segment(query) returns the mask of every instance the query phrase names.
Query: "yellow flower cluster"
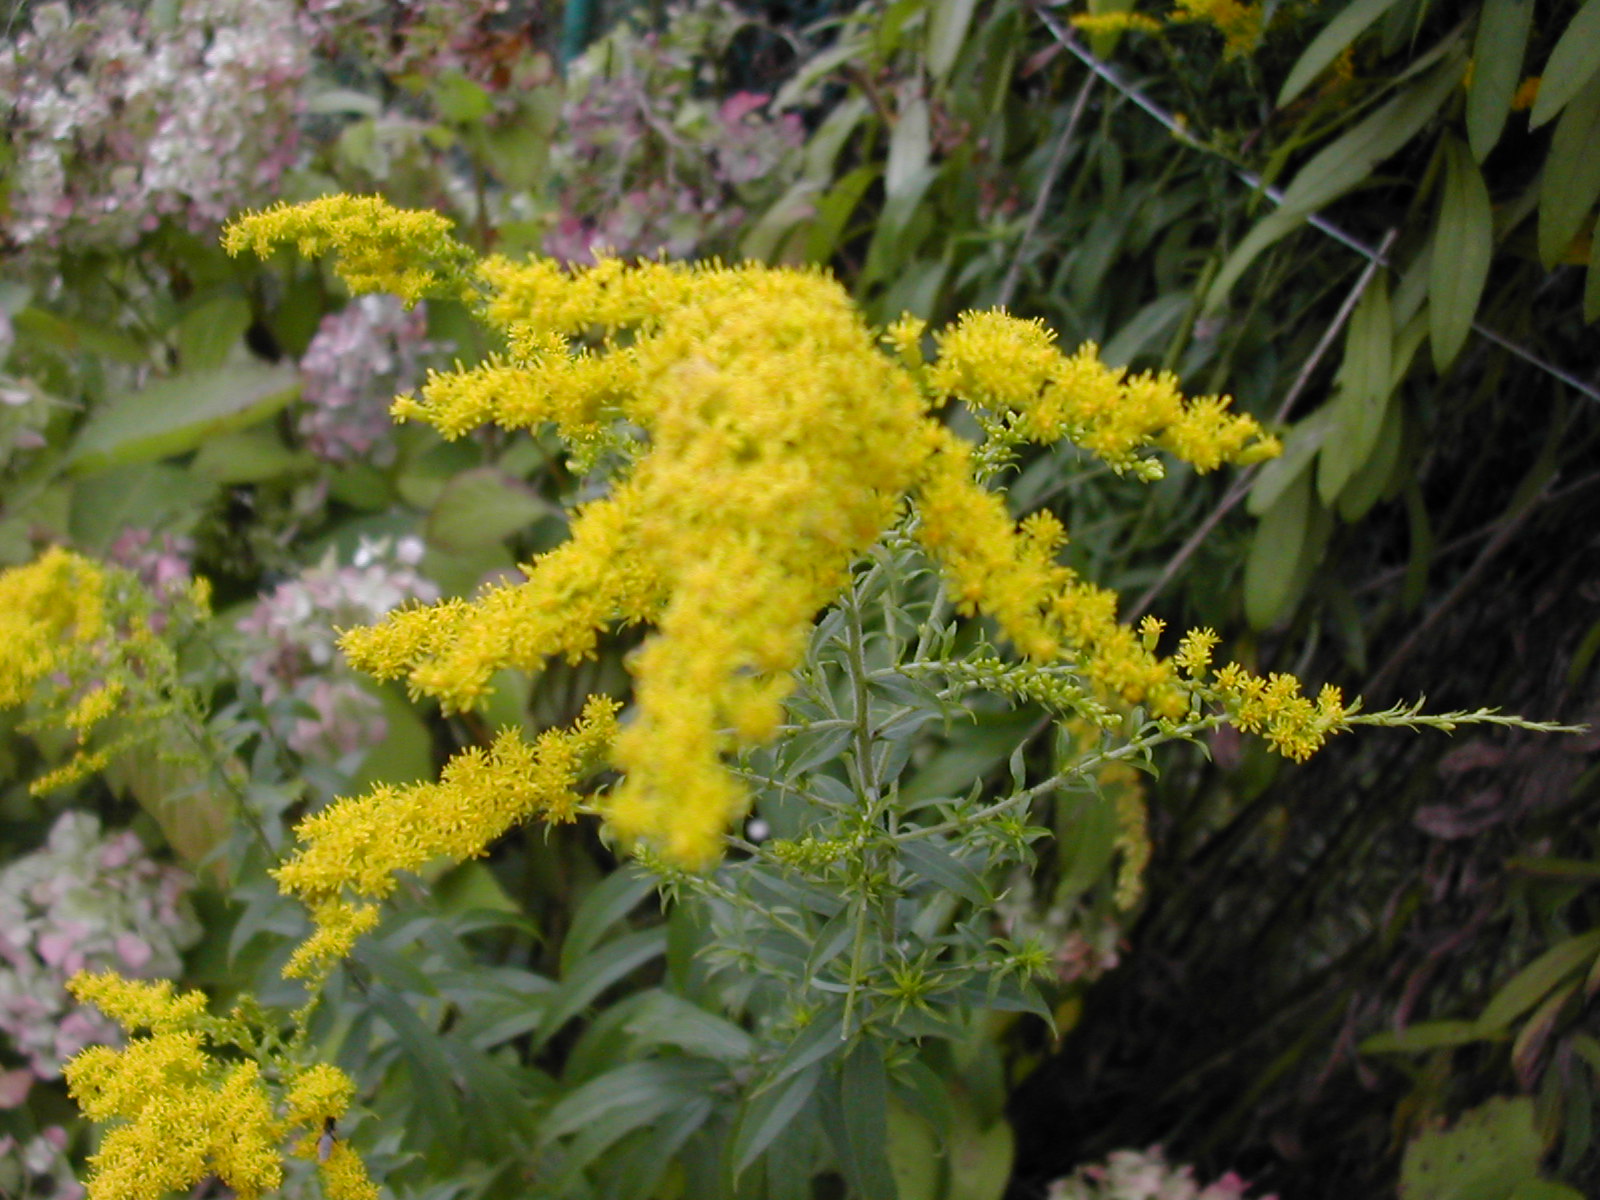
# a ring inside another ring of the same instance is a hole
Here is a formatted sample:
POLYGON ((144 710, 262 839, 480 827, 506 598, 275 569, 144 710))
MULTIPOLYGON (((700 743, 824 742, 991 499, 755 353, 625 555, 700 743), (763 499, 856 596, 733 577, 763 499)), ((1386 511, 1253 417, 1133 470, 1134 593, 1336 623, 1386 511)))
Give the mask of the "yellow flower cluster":
POLYGON ((438 857, 462 860, 480 855, 512 826, 537 813, 549 821, 571 821, 580 802, 576 786, 603 763, 616 732, 616 702, 604 697, 591 697, 572 732, 543 731, 530 746, 514 729, 503 729, 488 750, 473 748, 456 755, 446 766, 439 782, 400 787, 380 786, 363 797, 342 799, 301 821, 296 830, 301 849, 273 872, 282 890, 301 899, 312 911, 316 931, 294 954, 284 972, 291 977, 315 976, 347 953, 357 938, 377 921, 376 905, 351 903, 347 896, 379 900, 394 891, 397 871, 415 871, 438 857))
MULTIPOLYGON (((283 1141, 298 1129, 309 1133, 346 1111, 354 1086, 339 1069, 322 1064, 294 1074, 285 1099, 286 1115, 275 1115, 273 1096, 256 1061, 223 1062, 208 1053, 209 1038, 204 996, 197 992, 174 994, 170 982, 137 982, 106 973, 77 976, 69 985, 77 999, 97 1005, 133 1036, 122 1050, 99 1045, 81 1052, 63 1068, 71 1095, 89 1119, 113 1124, 90 1161, 89 1200, 159 1200, 173 1191, 186 1190, 213 1175, 245 1200, 278 1188, 283 1182, 283 1141)), ((357 1155, 348 1148, 337 1172, 324 1171, 324 1184, 333 1200, 376 1200, 377 1193, 357 1155)))
POLYGON ((1344 706, 1340 689, 1330 684, 1323 687, 1314 702, 1302 694, 1300 682, 1292 675, 1275 673, 1264 679, 1250 673, 1236 663, 1229 663, 1217 673, 1212 685, 1229 712, 1232 722, 1244 732, 1262 734, 1276 751, 1299 762, 1310 758, 1331 735, 1349 728, 1348 718, 1354 710, 1344 706))
POLYGON ((1090 342, 1068 357, 1054 344, 1054 333, 1040 322, 1019 320, 1000 311, 962 313, 953 326, 935 335, 940 357, 927 373, 927 384, 938 397, 958 397, 1003 422, 1012 435, 1023 441, 1049 445, 1066 439, 1098 456, 1119 472, 1134 469, 1148 476, 1159 465, 1139 457, 1146 448, 1162 449, 1206 473, 1226 463, 1246 465, 1276 456, 1282 448, 1251 416, 1230 413, 1228 396, 1208 396, 1185 400, 1171 372, 1130 374, 1123 368, 1107 368, 1090 342))
POLYGON ((454 223, 436 212, 396 210, 377 197, 336 194, 296 205, 279 204, 227 227, 222 240, 225 251, 235 256, 247 250, 266 258, 274 244, 293 243, 303 257, 311 258, 332 251, 337 252, 339 276, 356 292, 390 290, 411 306, 426 295, 453 288, 459 292, 473 257, 470 251, 449 236, 454 223))
POLYGON ((1148 15, 1131 12, 1078 13, 1070 18, 1071 25, 1079 31, 1092 36, 1128 32, 1158 33, 1164 28, 1160 21, 1148 15))
POLYGON ((58 547, 52 547, 32 563, 0 572, 0 708, 24 704, 38 682, 58 668, 69 649, 93 643, 107 631, 104 573, 95 563, 58 547))
MULTIPOLYGON (((969 404, 1014 442, 1071 439, 1121 470, 1158 474, 1146 451, 1166 450, 1202 469, 1269 458, 1279 448, 1250 417, 1229 414, 1225 397, 1184 402, 1171 375, 1133 375, 1104 367, 1091 346, 1064 356, 1043 326, 998 312, 969 314, 936 337, 937 360, 921 364, 921 322, 902 319, 881 336, 893 353, 884 355, 843 289, 822 271, 602 261, 589 269, 489 258, 478 269, 485 319, 507 337, 508 354, 483 366, 431 377, 419 397, 401 397, 394 412, 455 437, 489 421, 514 429, 552 424, 570 440, 631 439, 632 448, 608 495, 579 509, 568 542, 524 568, 524 582, 492 588, 477 598, 403 611, 343 639, 355 666, 459 710, 480 703, 499 669, 540 670, 548 657, 585 658, 606 628, 637 621, 656 630, 633 660, 637 716, 616 737, 611 759, 626 777, 602 806, 613 831, 682 865, 703 866, 718 856, 723 830, 748 804, 744 788, 722 767, 722 754, 772 736, 815 617, 847 585, 850 567, 912 501, 915 535, 950 577, 962 612, 990 614, 1017 648, 1038 663, 1070 655, 1107 694, 1177 717, 1189 702, 1172 666, 1115 619, 1115 597, 1054 563, 1065 533, 1048 513, 1016 526, 1000 497, 977 483, 973 448, 942 425, 931 411, 953 397, 969 404)), ((364 219, 384 234, 368 245, 353 223, 319 236, 319 222, 346 219, 330 200, 321 209, 275 210, 239 221, 228 244, 259 251, 284 238, 363 264, 339 268, 355 287, 405 273, 392 237, 401 217, 372 211, 364 219)), ((281 879, 314 903, 339 904, 323 928, 366 918, 336 897, 364 840, 362 808, 337 806, 313 832, 332 850, 281 879)), ((430 242, 416 251, 426 261, 450 257, 430 242)))
POLYGON ((1263 11, 1259 3, 1247 3, 1240 0, 1175 0, 1176 6, 1169 19, 1175 22, 1198 22, 1213 25, 1225 38, 1225 55, 1231 58, 1250 53, 1260 42, 1265 26, 1263 11))

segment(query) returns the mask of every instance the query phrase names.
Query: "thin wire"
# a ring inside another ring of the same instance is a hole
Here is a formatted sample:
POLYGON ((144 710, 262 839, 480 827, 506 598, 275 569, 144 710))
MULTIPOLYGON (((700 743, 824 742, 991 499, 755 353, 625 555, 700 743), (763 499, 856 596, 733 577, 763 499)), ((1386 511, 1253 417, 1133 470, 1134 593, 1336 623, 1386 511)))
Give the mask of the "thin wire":
POLYGON ((1026 225, 1000 288, 995 307, 1007 308, 1014 297, 1021 275, 1025 255, 1042 221, 1049 197, 1053 190, 1063 168, 1078 125, 1086 109, 1096 78, 1092 74, 1085 82, 1078 95, 1066 125, 1053 150, 1026 225))
MULTIPOLYGON (((1091 71, 1188 146, 1229 162, 1235 176, 1280 208, 1284 202, 1284 193, 1250 170, 1228 160, 1214 148, 1194 137, 1185 125, 1122 78, 1116 70, 1083 47, 1051 12, 1035 2, 1029 6, 1057 42, 1091 71)), ((1600 403, 1600 389, 1502 335, 1474 318, 1471 329, 1496 345, 1593 400, 1600 403)), ((1309 225, 1373 263, 1383 263, 1383 251, 1350 234, 1316 212, 1306 217, 1309 225)))

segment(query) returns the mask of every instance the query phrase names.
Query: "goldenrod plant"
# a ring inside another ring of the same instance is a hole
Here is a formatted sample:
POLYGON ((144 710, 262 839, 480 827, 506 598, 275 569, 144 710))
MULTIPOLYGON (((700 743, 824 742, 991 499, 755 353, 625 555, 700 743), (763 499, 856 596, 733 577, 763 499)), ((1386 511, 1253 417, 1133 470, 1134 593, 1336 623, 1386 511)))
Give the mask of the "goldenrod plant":
MULTIPOLYGON (((376 1194, 352 1144, 334 1130, 357 1094, 352 1076, 318 1059, 320 1038, 350 1036, 334 1007, 354 979, 401 1038, 426 1027, 371 975, 405 943, 380 940, 384 904, 449 863, 481 857, 514 825, 592 816, 626 865, 594 891, 563 946, 561 976, 485 1028, 463 1013, 481 1050, 518 1038, 562 1071, 529 1100, 509 1084, 501 1100, 536 1112, 514 1184, 553 1196, 810 1195, 812 1178, 831 1172, 861 1197, 997 1195, 1011 1157, 1003 1119, 954 1082, 992 1013, 1023 1010, 1053 1020, 1042 986, 1061 964, 1023 922, 1000 923, 1001 892, 1048 830, 1033 822, 1060 797, 1118 788, 1105 859, 1119 856, 1118 901, 1132 906, 1149 844, 1141 801, 1124 768, 1152 769, 1155 748, 1231 724, 1297 761, 1353 726, 1541 725, 1483 710, 1430 716, 1408 706, 1368 715, 1331 684, 1308 696, 1300 679, 1217 662, 1218 635, 1200 628, 1170 639, 1160 619, 1119 624, 1116 597, 1057 560, 1068 532, 1051 512, 1010 513, 1001 483, 1023 446, 1068 443, 1113 472, 1158 481, 1165 455, 1203 471, 1271 459, 1277 439, 1223 397, 1183 398, 1172 375, 1109 369, 1090 345, 1065 354, 1044 326, 997 311, 969 312, 938 331, 909 316, 875 330, 823 270, 602 259, 590 268, 474 255, 436 214, 396 210, 377 198, 338 195, 241 217, 224 236, 229 252, 328 254, 350 289, 468 301, 504 345, 487 363, 436 374, 392 411, 458 439, 486 427, 560 437, 582 482, 567 540, 474 595, 409 606, 342 637, 352 664, 452 713, 480 709, 509 676, 589 657, 618 629, 636 628, 629 689, 591 696, 574 724, 529 736, 510 726, 450 759, 437 782, 378 785, 307 815, 274 875, 282 892, 305 903, 313 929, 281 966, 300 1007, 273 1008, 245 994, 219 1017, 202 994, 94 974, 74 985, 132 1035, 125 1048, 86 1050, 67 1075, 82 1109, 109 1128, 91 1166, 90 1200, 156 1197, 215 1175, 242 1196, 276 1189, 291 1158, 314 1161, 333 1200, 376 1194), (1019 733, 1004 778, 934 770, 939 733, 998 704, 1025 705, 1058 734, 1042 756, 1019 733), (606 1010, 564 1056, 551 1043, 614 984, 664 954, 666 977, 606 1010), (967 1137, 986 1148, 987 1180, 962 1182, 959 1155, 929 1169, 904 1147, 967 1137), (670 899, 667 927, 601 938, 654 885, 670 899)), ((21 588, 33 575, 96 569, 57 553, 0 581, 21 588)), ((440 1053, 430 1088, 454 1106, 464 1061, 440 1053)), ((28 608, 14 646, 42 645, 54 616, 28 608)), ((25 649, 8 699, 17 700, 50 666, 25 649)), ((1057 832, 1076 837, 1069 805, 1057 812, 1057 832)))

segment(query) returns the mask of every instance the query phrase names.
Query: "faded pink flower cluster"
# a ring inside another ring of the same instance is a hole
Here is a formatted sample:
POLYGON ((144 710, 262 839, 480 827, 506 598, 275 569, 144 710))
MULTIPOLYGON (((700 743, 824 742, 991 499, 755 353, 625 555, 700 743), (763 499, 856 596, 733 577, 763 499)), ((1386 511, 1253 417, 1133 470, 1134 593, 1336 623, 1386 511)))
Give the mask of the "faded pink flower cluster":
POLYGON ((135 572, 146 589, 159 601, 170 600, 188 589, 192 578, 191 562, 195 549, 193 538, 165 533, 157 534, 146 528, 132 527, 123 530, 107 550, 107 557, 110 562, 135 572))
POLYGON ((544 252, 563 261, 589 263, 602 247, 624 256, 683 258, 733 253, 732 239, 750 216, 776 201, 799 176, 804 129, 797 114, 770 115, 765 94, 739 92, 719 102, 701 98, 713 70, 749 19, 727 0, 701 0, 673 7, 662 33, 641 33, 625 23, 589 48, 569 69, 567 95, 559 127, 564 134, 551 150, 551 165, 557 184, 553 198, 561 215, 545 240, 544 252))
MULTIPOLYGON (((30 1075, 43 1079, 57 1077, 61 1063, 88 1045, 117 1038, 116 1026, 92 1009, 78 1006, 65 990, 65 981, 80 970, 112 969, 139 978, 172 977, 181 971, 181 952, 198 941, 201 931, 187 900, 194 882, 186 872, 153 861, 132 831, 104 835, 96 816, 71 810, 58 817, 43 848, 0 868, 0 1028, 14 1052, 27 1060, 30 1075)), ((30 1080, 20 1072, 0 1073, 0 1091, 25 1090, 30 1080)))
POLYGON ((0 1136, 0 1197, 26 1197, 30 1200, 79 1200, 86 1192, 77 1180, 67 1153, 69 1137, 66 1129, 58 1125, 46 1127, 26 1141, 19 1141, 11 1135, 0 1136))
POLYGON ((301 22, 320 54, 335 58, 350 54, 393 78, 436 79, 449 73, 464 76, 493 94, 513 89, 549 68, 534 51, 542 15, 550 7, 535 0, 303 0, 301 22))
MULTIPOLYGON (((1159 1146, 1143 1152, 1124 1150, 1111 1153, 1105 1163, 1081 1167, 1070 1177, 1058 1180, 1050 1185, 1048 1200, 1243 1200, 1251 1184, 1230 1171, 1216 1181, 1203 1187, 1193 1179, 1193 1167, 1169 1165, 1159 1146)), ((1259 1200, 1276 1200, 1276 1195, 1267 1195, 1259 1200)))
POLYGON ((444 348, 426 340, 427 318, 423 304, 409 311, 393 295, 358 296, 342 310, 325 316, 300 362, 302 386, 296 426, 308 449, 322 461, 335 464, 357 461, 385 467, 395 459, 394 424, 388 409, 395 395, 418 385, 427 359, 444 348))
POLYGON ((237 208, 271 198, 282 173, 297 155, 298 83, 310 66, 309 43, 296 27, 294 0, 182 0, 163 6, 112 3, 71 5, 58 0, 32 8, 29 26, 0 47, 0 123, 4 123, 15 159, 4 169, 8 211, 0 215, 0 233, 22 248, 125 249, 167 217, 197 232, 208 232, 237 208))
POLYGON ((361 753, 381 741, 387 729, 379 701, 348 668, 337 646, 337 630, 371 623, 407 601, 433 602, 439 590, 416 569, 424 551, 421 540, 410 536, 396 542, 363 540, 349 566, 339 566, 331 554, 273 590, 238 624, 247 674, 270 706, 286 699, 297 701, 300 709, 284 735, 291 749, 305 757, 338 758, 361 753))

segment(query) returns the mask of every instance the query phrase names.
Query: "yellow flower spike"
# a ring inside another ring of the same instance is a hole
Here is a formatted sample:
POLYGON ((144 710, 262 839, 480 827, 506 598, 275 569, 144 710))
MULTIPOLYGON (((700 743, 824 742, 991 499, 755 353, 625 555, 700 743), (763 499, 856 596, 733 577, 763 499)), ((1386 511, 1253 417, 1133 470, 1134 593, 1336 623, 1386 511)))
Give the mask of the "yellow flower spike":
POLYGON ((467 270, 474 258, 472 251, 449 236, 454 223, 438 213, 395 209, 376 196, 334 195, 295 205, 280 204, 233 220, 223 231, 222 245, 234 257, 248 250, 263 259, 269 256, 275 246, 292 242, 304 258, 334 252, 336 271, 354 293, 390 291, 402 298, 409 307, 429 294, 470 295, 467 270))
POLYGON ((130 1033, 140 1029, 149 1029, 158 1034, 188 1028, 207 1011, 205 995, 198 991, 188 991, 175 995, 171 980, 147 981, 126 979, 112 970, 97 973, 79 972, 68 981, 68 990, 80 1003, 92 1004, 130 1033))
POLYGON ((286 1122, 291 1126, 302 1126, 319 1130, 327 1118, 337 1119, 345 1115, 354 1096, 354 1083, 344 1071, 329 1064, 317 1063, 296 1074, 285 1098, 286 1122))
MULTIPOLYGON (((605 630, 635 622, 655 628, 631 662, 638 713, 608 751, 624 780, 599 806, 616 834, 681 864, 714 861, 722 830, 745 810, 749 797, 723 766, 723 755, 771 736, 816 615, 848 584, 850 567, 912 503, 915 535, 943 569, 960 612, 991 616, 1018 651, 1039 664, 1070 657, 1105 693, 1168 717, 1188 710, 1176 668, 1116 622, 1116 598, 1054 562, 1066 532, 1046 513, 1016 524, 1000 496, 982 485, 1008 443, 1072 438, 1119 469, 1153 478, 1162 468, 1149 454, 1164 448, 1204 469, 1271 451, 1257 424, 1215 397, 1186 403, 1170 374, 1132 376, 1102 365, 1092 345, 1065 356, 1045 325, 996 312, 967 313, 934 336, 935 360, 921 363, 922 322, 906 317, 874 335, 839 284, 821 270, 600 260, 589 268, 489 257, 474 268, 485 321, 508 338, 505 356, 435 376, 393 411, 455 438, 485 423, 513 429, 554 426, 583 462, 603 444, 622 451, 607 494, 576 512, 569 541, 524 568, 525 581, 491 587, 474 599, 397 612, 372 628, 346 631, 341 644, 354 665, 458 711, 482 703, 498 670, 539 671, 550 657, 587 658, 605 630), (970 404, 997 442, 978 451, 929 415, 949 398, 970 404)), ((474 782, 497 774, 480 750, 457 757, 439 785, 382 790, 361 801, 344 801, 304 826, 305 851, 280 871, 280 883, 317 907, 347 896, 381 898, 397 869, 413 869, 432 854, 475 854, 528 805, 492 799, 474 782), (449 806, 462 837, 421 835, 417 815, 449 806), (378 812, 401 836, 378 837, 378 812)), ((298 237, 375 277, 403 239, 428 240, 392 211, 334 200, 246 219, 231 236, 241 246, 298 237), (348 221, 360 210, 379 227, 369 246, 348 221)), ((330 907, 301 970, 344 943, 351 910, 330 907)), ((560 820, 578 806, 570 787, 541 811, 560 820)))
POLYGON ((346 954, 357 938, 377 922, 376 906, 351 902, 347 897, 375 900, 392 894, 399 871, 415 871, 437 858, 464 860, 478 856, 515 824, 537 814, 552 820, 569 820, 580 802, 574 788, 600 765, 615 734, 617 703, 605 697, 591 697, 572 731, 546 730, 529 746, 515 729, 502 729, 490 748, 461 751, 446 765, 439 782, 397 787, 381 785, 360 798, 340 800, 301 821, 296 831, 301 846, 295 855, 272 872, 282 890, 303 900, 312 911, 316 931, 296 951, 284 971, 288 977, 313 977, 346 954))
POLYGON ((378 1200, 378 1189, 368 1176, 365 1166, 359 1155, 343 1140, 333 1142, 326 1157, 319 1161, 319 1172, 326 1200, 378 1200))

